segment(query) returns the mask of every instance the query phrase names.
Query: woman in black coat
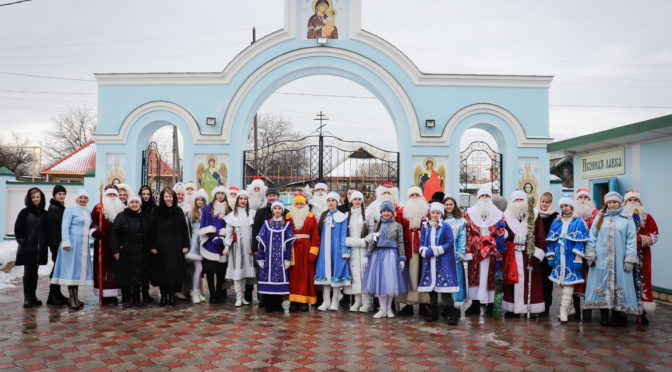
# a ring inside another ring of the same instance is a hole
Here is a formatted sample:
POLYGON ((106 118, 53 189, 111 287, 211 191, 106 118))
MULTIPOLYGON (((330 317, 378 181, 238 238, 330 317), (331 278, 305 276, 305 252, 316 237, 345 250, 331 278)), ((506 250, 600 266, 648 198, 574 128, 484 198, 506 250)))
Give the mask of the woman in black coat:
POLYGON ((21 210, 15 222, 14 232, 18 246, 15 266, 24 266, 23 286, 24 288, 24 300, 23 307, 28 308, 35 306, 41 306, 42 302, 37 299, 36 292, 38 277, 38 266, 47 264, 48 255, 47 238, 47 213, 45 210, 45 196, 41 190, 33 187, 29 189, 24 201, 26 207, 21 210))
MULTIPOLYGON (((558 215, 558 213, 553 202, 553 195, 549 192, 543 192, 540 197, 538 205, 539 214, 546 232, 550 231, 551 225, 558 215)), ((544 269, 544 276, 543 284, 544 300, 546 307, 544 314, 548 314, 552 303, 553 283, 548 279, 553 269, 552 267, 546 264, 547 265, 543 265, 544 269)))
MULTIPOLYGON (((61 244, 61 225, 65 208, 64 202, 66 197, 66 189, 62 185, 58 184, 53 187, 52 195, 47 212, 47 231, 48 239, 47 243, 52 255, 52 260, 55 264, 57 258, 60 242, 61 244)), ((49 294, 47 301, 47 305, 65 305, 68 299, 60 292, 60 285, 56 284, 50 284, 49 294)), ((49 278, 53 278, 53 267, 49 278)))
POLYGON ((128 197, 128 207, 115 218, 111 231, 111 252, 117 261, 116 270, 116 283, 120 286, 122 293, 122 308, 128 308, 132 306, 139 307, 143 306, 141 299, 141 289, 143 277, 142 267, 143 263, 144 248, 143 241, 148 235, 149 226, 143 223, 140 196, 137 195, 128 197))
POLYGON ((164 188, 160 194, 160 205, 153 211, 151 222, 151 240, 150 251, 153 257, 151 267, 152 284, 160 286, 161 295, 160 306, 164 306, 168 303, 172 306, 176 305, 174 293, 181 290, 183 274, 185 263, 185 255, 188 251, 190 244, 187 222, 181 209, 177 204, 177 196, 171 188, 164 188))
MULTIPOLYGON (((143 275, 142 284, 142 300, 144 304, 154 303, 154 299, 149 294, 151 262, 152 256, 149 251, 150 243, 151 238, 147 235, 143 244, 144 248, 142 270, 143 275)), ((143 225, 148 227, 151 226, 151 219, 153 212, 156 207, 156 202, 153 196, 151 188, 147 185, 145 185, 140 188, 138 194, 141 198, 141 213, 143 225)))

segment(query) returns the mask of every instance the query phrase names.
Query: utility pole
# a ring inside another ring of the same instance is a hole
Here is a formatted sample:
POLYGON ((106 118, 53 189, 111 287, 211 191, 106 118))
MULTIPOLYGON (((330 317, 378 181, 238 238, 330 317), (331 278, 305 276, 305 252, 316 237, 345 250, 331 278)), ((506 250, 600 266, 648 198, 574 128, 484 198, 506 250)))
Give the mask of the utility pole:
POLYGON ((173 125, 172 140, 173 138, 173 161, 172 180, 172 184, 175 185, 177 181, 177 176, 176 172, 179 172, 180 168, 179 161, 179 148, 177 132, 177 127, 173 125))
POLYGON ((322 111, 312 120, 319 120, 320 124, 319 128, 319 179, 322 180, 323 178, 323 128, 327 124, 322 122, 330 120, 326 116, 322 111))
MULTIPOLYGON (((254 135, 254 176, 259 176, 258 165, 257 155, 258 149, 258 125, 257 114, 255 113, 253 125, 254 135)), ((253 27, 252 32, 252 44, 257 41, 256 40, 256 29, 257 28, 253 27)), ((245 164, 244 167, 246 166, 245 164)))

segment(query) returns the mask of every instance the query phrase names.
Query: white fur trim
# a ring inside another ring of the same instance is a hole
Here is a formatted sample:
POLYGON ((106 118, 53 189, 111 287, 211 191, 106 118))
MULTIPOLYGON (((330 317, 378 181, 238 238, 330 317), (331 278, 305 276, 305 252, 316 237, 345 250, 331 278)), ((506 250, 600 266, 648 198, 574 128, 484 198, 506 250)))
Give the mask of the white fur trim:
POLYGON ((224 193, 228 198, 228 194, 229 196, 228 189, 224 186, 216 186, 211 192, 211 199, 214 200, 217 193, 220 192, 224 193))
POLYGON ((91 239, 95 239, 93 235, 93 232, 96 231, 96 228, 90 228, 89 231, 89 236, 91 239))
POLYGON ((340 223, 344 221, 347 217, 347 215, 339 211, 337 211, 337 212, 333 214, 333 218, 334 222, 340 223))
POLYGON ((555 253, 552 251, 550 251, 545 254, 546 259, 547 258, 549 258, 553 259, 555 257, 555 253))
POLYGON ((202 256, 201 256, 197 254, 192 253, 188 253, 186 254, 185 255, 185 259, 192 261, 202 261, 202 256))
POLYGON ((576 255, 574 256, 578 256, 582 258, 585 257, 585 254, 582 252, 576 249, 573 249, 572 252, 576 255))
POLYGON ((443 247, 441 246, 437 246, 435 247, 436 249, 435 256, 439 256, 444 254, 445 252, 443 247))
POLYGON ((416 194, 420 196, 421 197, 423 196, 423 192, 421 188, 417 186, 412 186, 408 189, 407 193, 407 197, 410 198, 411 195, 416 194))
POLYGON ((104 191, 104 196, 110 195, 112 194, 117 196, 119 195, 117 190, 113 188, 110 188, 104 191))
POLYGON ((653 302, 649 302, 643 301, 642 304, 642 308, 648 313, 652 313, 656 311, 656 302, 652 301, 653 302))
POLYGON ((198 231, 199 236, 204 236, 210 233, 215 233, 217 230, 215 226, 211 225, 209 226, 207 226, 200 229, 198 231))
POLYGON ((535 247, 535 250, 533 256, 537 258, 539 261, 543 261, 546 252, 541 249, 537 247, 535 247))
POLYGON ((337 192, 333 191, 327 194, 327 200, 330 199, 334 199, 338 202, 340 203, 340 196, 337 192))
POLYGON ((350 248, 366 248, 366 240, 367 239, 363 238, 346 237, 346 241, 345 244, 350 248))
POLYGON ((226 234, 226 227, 222 228, 221 228, 218 233, 218 235, 223 236, 227 235, 226 234))
POLYGON ((441 212, 442 216, 444 215, 445 211, 444 205, 442 203, 436 202, 434 202, 430 204, 430 209, 429 207, 430 214, 432 211, 436 211, 441 212))
POLYGON ((468 253, 464 256, 463 261, 470 261, 474 258, 473 257, 472 253, 468 253))
POLYGON ((477 193, 477 198, 479 198, 483 195, 487 195, 491 197, 492 197, 492 193, 491 188, 490 186, 484 186, 480 188, 477 193))
POLYGON ((527 195, 524 191, 520 190, 515 190, 511 193, 510 197, 510 201, 512 202, 518 199, 527 200, 527 195))
POLYGON ((349 201, 352 202, 352 200, 356 198, 360 198, 363 202, 365 200, 363 195, 362 193, 358 191, 354 191, 350 196, 349 201))
POLYGON ((324 183, 320 182, 316 184, 314 190, 322 189, 326 191, 328 190, 328 186, 324 183))

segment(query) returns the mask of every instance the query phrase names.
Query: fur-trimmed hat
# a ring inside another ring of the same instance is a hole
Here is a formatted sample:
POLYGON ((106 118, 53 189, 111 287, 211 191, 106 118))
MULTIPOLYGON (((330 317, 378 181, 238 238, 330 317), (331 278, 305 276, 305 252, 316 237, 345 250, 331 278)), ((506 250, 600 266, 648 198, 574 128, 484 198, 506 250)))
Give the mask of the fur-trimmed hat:
POLYGON ((200 189, 194 193, 194 200, 199 197, 203 198, 204 199, 206 204, 209 202, 209 198, 206 191, 204 189, 200 189))
POLYGON ((353 191, 350 196, 349 198, 349 202, 353 202, 351 201, 356 198, 360 198, 363 202, 364 201, 364 197, 362 193, 359 191, 353 191))
POLYGON ((228 198, 228 189, 224 186, 216 186, 211 192, 211 196, 213 200, 214 200, 217 193, 220 192, 224 193, 228 198))
POLYGON ((510 201, 512 201, 512 202, 519 199, 526 200, 527 200, 527 195, 524 191, 520 190, 515 190, 511 193, 510 197, 510 201))
POLYGON ((325 184, 327 183, 319 182, 315 184, 314 190, 321 189, 325 190, 326 191, 328 190, 328 186, 325 184))
POLYGON ((563 195, 558 202, 558 206, 560 207, 563 205, 568 205, 574 208, 575 206, 574 200, 572 199, 570 195, 563 195))
POLYGON ((130 196, 135 194, 132 190, 132 189, 129 184, 123 183, 121 183, 116 185, 118 189, 118 190, 122 190, 126 191, 127 196, 130 197, 130 196))
POLYGON ((626 202, 629 198, 634 197, 640 200, 641 203, 641 195, 639 191, 637 190, 627 190, 624 196, 624 200, 626 200, 626 202))
POLYGON ((430 205, 430 213, 433 211, 437 211, 441 212, 442 216, 445 214, 445 209, 443 204, 438 202, 432 202, 430 205))
POLYGON ((340 202, 340 197, 339 193, 335 191, 332 191, 327 194, 327 200, 330 199, 334 199, 338 202, 340 202))
POLYGON ((612 192, 608 192, 604 197, 604 202, 606 203, 609 201, 616 201, 620 203, 624 202, 623 201, 623 198, 619 193, 615 191, 610 191, 612 192))
POLYGON ((176 191, 180 189, 184 189, 184 184, 181 182, 177 182, 177 183, 173 185, 173 191, 176 191))
POLYGON ((88 192, 85 188, 82 187, 77 190, 77 194, 75 195, 75 199, 77 199, 82 196, 85 196, 90 199, 90 196, 88 192))
POLYGON ((477 198, 479 198, 484 195, 486 195, 492 198, 492 191, 490 186, 488 185, 484 185, 478 190, 477 194, 477 198))
POLYGON ((110 184, 111 185, 107 185, 104 189, 104 196, 110 195, 112 194, 117 196, 119 195, 118 191, 118 187, 116 185, 110 184))
POLYGON ((134 200, 139 201, 137 202, 142 203, 142 199, 140 195, 134 194, 136 195, 129 195, 127 201, 127 203, 129 203, 134 200))
POLYGON ((187 181, 183 186, 185 190, 189 188, 191 188, 195 190, 197 190, 197 188, 196 184, 192 181, 187 181))
POLYGON ((420 196, 421 197, 423 197, 423 192, 421 188, 417 186, 413 185, 415 186, 411 186, 407 191, 407 196, 409 199, 411 195, 416 194, 420 196))
POLYGON ((586 188, 582 188, 577 191, 576 196, 577 198, 582 195, 588 196, 587 197, 591 200, 592 200, 592 196, 590 194, 588 189, 586 188))
POLYGON ((279 206, 284 210, 284 203, 280 200, 275 200, 271 205, 271 211, 274 207, 279 206))

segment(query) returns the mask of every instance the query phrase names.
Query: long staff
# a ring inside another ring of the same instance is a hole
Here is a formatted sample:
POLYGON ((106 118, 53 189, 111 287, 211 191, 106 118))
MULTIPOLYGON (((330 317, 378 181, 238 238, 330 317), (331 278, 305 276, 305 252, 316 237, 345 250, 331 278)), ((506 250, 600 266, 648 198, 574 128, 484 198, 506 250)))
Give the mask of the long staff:
MULTIPOLYGON (((102 277, 102 238, 98 238, 98 258, 99 276, 98 281, 99 279, 99 304, 102 308, 103 304, 103 287, 102 282, 103 284, 102 277)), ((99 229, 102 229, 103 213, 103 185, 101 182, 100 187, 100 204, 98 226, 99 229)))
POLYGON ((530 196, 528 200, 528 230, 526 242, 526 251, 528 258, 528 264, 527 268, 528 272, 528 277, 527 310, 527 319, 530 319, 531 313, 531 301, 532 279, 532 275, 534 267, 531 265, 529 265, 530 259, 533 257, 535 249, 535 217, 534 213, 535 197, 530 196))

